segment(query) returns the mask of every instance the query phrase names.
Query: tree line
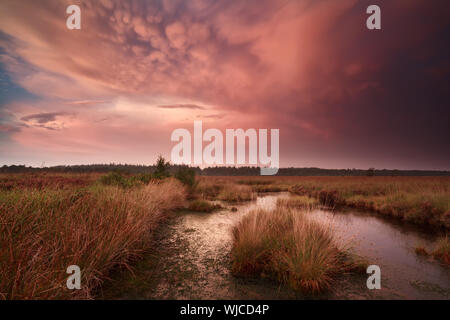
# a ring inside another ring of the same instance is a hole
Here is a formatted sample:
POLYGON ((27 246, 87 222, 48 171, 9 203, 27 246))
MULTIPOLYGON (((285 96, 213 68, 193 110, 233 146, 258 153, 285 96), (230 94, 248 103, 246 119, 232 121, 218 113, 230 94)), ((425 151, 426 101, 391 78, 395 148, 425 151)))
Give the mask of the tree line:
MULTIPOLYGON (((41 167, 34 167, 22 165, 3 165, 0 169, 0 173, 37 173, 41 172, 58 173, 82 173, 105 172, 119 172, 129 174, 155 173, 157 170, 157 165, 142 165, 120 164, 111 163, 109 164, 71 165, 63 166, 41 167)), ((311 167, 307 168, 300 168, 291 167, 287 168, 280 168, 276 176, 450 176, 450 171, 418 170, 406 170, 376 169, 372 168, 366 169, 327 169, 311 167)), ((195 171, 196 175, 207 176, 260 176, 260 167, 230 167, 222 166, 201 168, 199 167, 192 167, 177 165, 167 165, 167 171, 173 174, 184 168, 189 168, 195 171)))

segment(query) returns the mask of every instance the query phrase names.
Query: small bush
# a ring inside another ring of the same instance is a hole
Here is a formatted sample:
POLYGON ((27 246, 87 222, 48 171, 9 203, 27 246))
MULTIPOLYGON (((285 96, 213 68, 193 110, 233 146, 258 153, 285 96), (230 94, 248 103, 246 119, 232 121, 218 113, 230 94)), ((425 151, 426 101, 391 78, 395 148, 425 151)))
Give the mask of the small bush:
POLYGON ((124 188, 129 188, 138 186, 147 185, 153 180, 155 179, 153 175, 149 173, 145 174, 139 174, 127 177, 122 175, 117 172, 112 172, 103 176, 99 180, 102 185, 113 186, 118 186, 124 188))
POLYGON ((369 168, 366 173, 366 176, 371 177, 375 176, 375 168, 369 168))
POLYGON ((175 175, 175 178, 179 180, 182 183, 190 188, 194 188, 196 185, 196 177, 195 170, 194 170, 190 168, 182 167, 180 168, 179 168, 175 175))
POLYGON ((117 172, 112 172, 110 173, 105 175, 101 177, 100 178, 99 180, 101 184, 109 186, 118 186, 124 188, 130 187, 131 183, 128 179, 117 172))
POLYGON ((147 174, 139 174, 133 177, 134 180, 142 183, 147 185, 148 184, 153 180, 153 175, 149 173, 145 173, 147 174))
POLYGON ((159 179, 163 179, 169 177, 170 177, 169 166, 170 168, 170 163, 164 159, 160 154, 157 160, 156 167, 154 174, 153 173, 154 178, 159 179))

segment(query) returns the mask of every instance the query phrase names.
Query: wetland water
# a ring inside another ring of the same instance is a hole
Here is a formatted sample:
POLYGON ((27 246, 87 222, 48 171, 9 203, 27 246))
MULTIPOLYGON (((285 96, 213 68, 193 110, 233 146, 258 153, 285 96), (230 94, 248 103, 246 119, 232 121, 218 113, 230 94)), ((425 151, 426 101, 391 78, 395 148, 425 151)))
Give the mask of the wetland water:
MULTIPOLYGON (((285 193, 259 196, 256 201, 236 206, 236 212, 226 209, 212 213, 181 213, 158 230, 155 247, 158 247, 137 265, 133 275, 126 273, 105 286, 102 294, 105 299, 273 299, 297 299, 308 298, 268 279, 246 279, 233 277, 229 271, 232 240, 231 229, 249 211, 256 208, 270 209, 275 207, 278 198, 289 196, 285 193)), ((369 263, 379 265, 381 269, 381 290, 369 290, 366 286, 367 275, 343 275, 336 281, 331 291, 315 298, 330 299, 450 299, 450 269, 426 257, 417 256, 414 251, 415 245, 432 246, 434 239, 418 229, 393 223, 369 214, 354 211, 336 212, 317 210, 310 213, 313 218, 330 225, 340 240, 345 241, 351 239, 355 252, 367 259, 369 263)))

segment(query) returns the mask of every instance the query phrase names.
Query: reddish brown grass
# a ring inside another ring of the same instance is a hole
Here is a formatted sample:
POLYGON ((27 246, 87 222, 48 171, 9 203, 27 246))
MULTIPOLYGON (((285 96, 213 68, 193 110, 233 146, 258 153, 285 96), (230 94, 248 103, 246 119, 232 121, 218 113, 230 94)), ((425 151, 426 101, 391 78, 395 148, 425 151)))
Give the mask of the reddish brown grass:
POLYGON ((346 248, 338 246, 330 229, 326 226, 309 219, 304 210, 294 209, 280 205, 273 211, 256 210, 246 215, 233 230, 234 241, 232 251, 232 272, 238 275, 269 275, 294 289, 309 293, 319 293, 330 288, 336 276, 347 271, 356 269, 356 264, 352 262, 346 248))
POLYGON ((25 189, 6 191, 0 193, 0 289, 0 296, 6 299, 49 299, 90 298, 93 290, 112 269, 118 266, 128 267, 129 261, 141 256, 149 242, 151 232, 165 216, 165 212, 182 205, 185 197, 185 188, 177 181, 170 179, 162 183, 126 190, 116 187, 95 186, 87 189, 57 190, 47 189, 41 190, 25 189), (66 287, 66 268, 70 265, 79 265, 82 273, 82 290, 69 291, 66 287))

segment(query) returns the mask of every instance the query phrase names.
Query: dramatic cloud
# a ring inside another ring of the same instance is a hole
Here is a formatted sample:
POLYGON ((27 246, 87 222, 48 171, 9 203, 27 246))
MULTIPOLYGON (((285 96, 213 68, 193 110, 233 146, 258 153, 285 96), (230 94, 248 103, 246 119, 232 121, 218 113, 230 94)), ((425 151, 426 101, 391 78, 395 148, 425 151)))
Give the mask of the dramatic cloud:
POLYGON ((170 155, 170 132, 177 127, 191 128, 194 120, 203 119, 205 127, 230 128, 280 128, 281 166, 408 168, 450 169, 448 137, 450 63, 448 59, 449 45, 445 39, 450 30, 448 19, 450 10, 446 0, 427 1, 415 0, 303 0, 293 1, 271 0, 160 0, 100 0, 70 1, 62 0, 32 1, 1 0, 0 8, 0 161, 6 163, 22 162, 37 165, 46 160, 46 164, 108 162, 149 163, 160 153, 170 155), (366 28, 366 7, 377 3, 382 9, 382 30, 371 31, 366 28), (66 29, 66 6, 76 3, 81 6, 82 30, 66 29))

